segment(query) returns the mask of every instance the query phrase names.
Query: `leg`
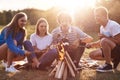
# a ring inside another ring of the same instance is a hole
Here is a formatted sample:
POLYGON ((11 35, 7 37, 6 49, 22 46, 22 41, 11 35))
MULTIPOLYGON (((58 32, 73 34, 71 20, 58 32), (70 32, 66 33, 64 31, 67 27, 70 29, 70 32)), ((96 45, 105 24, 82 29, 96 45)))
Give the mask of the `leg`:
POLYGON ((67 50, 72 60, 76 66, 77 68, 78 66, 78 62, 79 64, 80 59, 82 56, 85 49, 84 47, 79 47, 75 49, 70 49, 68 48, 67 50))
POLYGON ((32 63, 33 65, 31 66, 36 67, 40 66, 39 65, 39 62, 37 58, 33 48, 31 42, 27 40, 28 41, 24 41, 23 45, 24 45, 25 50, 27 50, 31 52, 32 52, 32 54, 28 56, 27 55, 28 63, 32 63))
POLYGON ((98 50, 95 50, 89 53, 89 57, 92 59, 99 60, 105 60, 101 49, 96 49, 98 50))
POLYGON ((78 47, 76 50, 74 57, 75 62, 74 60, 74 62, 77 68, 79 63, 79 62, 84 52, 85 48, 83 47, 78 47))
MULTIPOLYGON (((11 49, 8 49, 7 52, 7 60, 8 64, 7 67, 11 67, 9 66, 12 65, 12 62, 15 55, 14 53, 9 50, 11 49)), ((15 40, 14 39, 14 44, 17 45, 17 41, 15 40)))
POLYGON ((58 53, 56 49, 51 49, 46 53, 44 53, 41 57, 39 61, 40 63, 39 68, 42 69, 46 67, 51 65, 54 60, 58 57, 58 53))
POLYGON ((4 60, 7 61, 7 50, 8 48, 6 43, 4 43, 4 44, 0 46, 0 60, 4 60))
POLYGON ((13 59, 13 61, 19 61, 25 59, 25 56, 15 55, 13 59))
MULTIPOLYGON (((24 56, 16 55, 12 52, 11 52, 9 48, 7 51, 7 58, 8 66, 9 68, 12 63, 12 61, 19 61, 24 59, 26 57, 24 56)), ((17 45, 17 43, 14 39, 14 44, 17 45)))
POLYGON ((113 64, 115 70, 116 69, 120 61, 120 45, 118 45, 112 50, 111 55, 112 60, 113 64))
POLYGON ((7 63, 8 61, 7 67, 11 67, 9 66, 12 65, 13 57, 14 59, 15 54, 8 49, 7 53, 8 51, 7 58, 7 63))
POLYGON ((101 41, 101 45, 104 57, 105 61, 106 61, 104 65, 103 66, 98 68, 97 71, 102 72, 108 72, 112 71, 113 68, 111 64, 111 53, 114 48, 115 48, 116 44, 110 40, 106 38, 102 38, 101 41))
MULTIPOLYGON (((90 52, 89 56, 91 59, 100 60, 105 60, 105 59, 102 49, 99 49, 95 50, 91 52, 90 52)), ((111 68, 112 70, 112 65, 110 64, 105 63, 102 67, 98 67, 97 71, 102 72, 112 71, 111 68)))
MULTIPOLYGON (((27 50, 33 52, 34 52, 34 50, 30 41, 26 40, 28 41, 25 41, 24 40, 23 45, 26 51, 27 50)), ((27 57, 28 63, 32 63, 32 59, 31 55, 28 55, 27 57)))
POLYGON ((106 38, 104 38, 101 40, 101 44, 103 51, 104 57, 106 61, 106 63, 110 64, 111 62, 111 52, 114 47, 115 49, 116 44, 110 40, 106 38))

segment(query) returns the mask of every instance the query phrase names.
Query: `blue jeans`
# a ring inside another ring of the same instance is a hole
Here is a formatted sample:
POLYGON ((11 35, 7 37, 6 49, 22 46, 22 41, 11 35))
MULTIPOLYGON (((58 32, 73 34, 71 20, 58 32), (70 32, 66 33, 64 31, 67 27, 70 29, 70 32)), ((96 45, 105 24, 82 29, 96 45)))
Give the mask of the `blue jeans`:
POLYGON ((85 46, 85 43, 81 43, 81 45, 79 45, 79 47, 75 49, 69 48, 69 47, 66 49, 72 60, 76 66, 77 68, 79 63, 79 62, 84 52, 85 49, 86 48, 81 46, 85 46))
POLYGON ((23 47, 24 45, 25 50, 32 52, 32 54, 26 57, 30 57, 26 59, 28 59, 28 62, 33 60, 32 59, 33 57, 37 57, 36 56, 34 52, 34 50, 30 41, 28 40, 27 40, 23 42, 23 47))
POLYGON ((49 49, 51 50, 47 50, 49 51, 45 53, 40 57, 39 61, 40 63, 39 68, 41 68, 41 69, 51 65, 53 61, 57 58, 58 58, 58 54, 57 49, 49 49))
MULTIPOLYGON (((44 68, 51 65, 51 64, 58 56, 58 54, 57 49, 50 49, 40 57, 39 61, 40 63, 39 68, 43 69, 44 68)), ((35 55, 34 50, 30 41, 25 41, 24 44, 25 51, 26 50, 33 52, 34 53, 29 56, 27 56, 28 62, 31 63, 32 62, 32 58, 35 57, 37 58, 36 53, 35 55)))

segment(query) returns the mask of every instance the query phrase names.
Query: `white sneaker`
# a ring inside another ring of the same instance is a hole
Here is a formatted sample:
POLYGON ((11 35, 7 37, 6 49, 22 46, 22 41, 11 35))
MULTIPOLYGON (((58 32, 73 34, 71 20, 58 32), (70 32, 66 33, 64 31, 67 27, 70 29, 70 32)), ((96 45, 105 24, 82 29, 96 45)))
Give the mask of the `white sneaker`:
POLYGON ((6 68, 7 66, 7 62, 2 61, 2 66, 6 68))
POLYGON ((20 71, 16 69, 15 70, 14 66, 11 65, 10 67, 6 67, 5 71, 8 72, 13 72, 11 73, 18 72, 20 71))

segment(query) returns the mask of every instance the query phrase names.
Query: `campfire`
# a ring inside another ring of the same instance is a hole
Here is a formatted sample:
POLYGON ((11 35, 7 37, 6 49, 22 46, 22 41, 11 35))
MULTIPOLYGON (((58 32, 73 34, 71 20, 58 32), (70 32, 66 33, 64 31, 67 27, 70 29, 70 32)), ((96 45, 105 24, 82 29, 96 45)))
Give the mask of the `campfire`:
POLYGON ((54 64, 55 66, 51 71, 49 74, 49 79, 51 80, 55 80, 53 79, 57 80, 56 79, 66 80, 68 76, 69 73, 73 78, 77 75, 76 74, 78 71, 76 67, 68 53, 65 49, 65 47, 69 45, 69 43, 65 42, 60 42, 62 43, 58 43, 57 48, 59 52, 59 58, 53 62, 53 66, 54 64))

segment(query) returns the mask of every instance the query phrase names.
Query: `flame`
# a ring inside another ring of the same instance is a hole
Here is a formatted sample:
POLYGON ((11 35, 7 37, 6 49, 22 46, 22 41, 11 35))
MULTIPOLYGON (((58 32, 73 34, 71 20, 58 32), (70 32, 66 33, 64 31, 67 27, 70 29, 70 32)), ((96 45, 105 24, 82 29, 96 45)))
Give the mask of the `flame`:
POLYGON ((60 58, 58 58, 62 61, 64 59, 64 55, 65 51, 63 45, 64 44, 61 44, 61 48, 62 48, 59 52, 59 53, 60 58))

